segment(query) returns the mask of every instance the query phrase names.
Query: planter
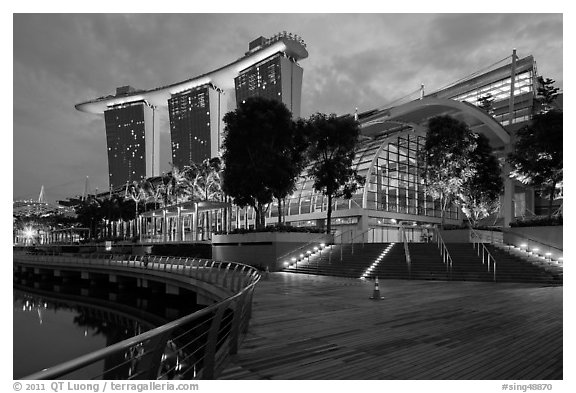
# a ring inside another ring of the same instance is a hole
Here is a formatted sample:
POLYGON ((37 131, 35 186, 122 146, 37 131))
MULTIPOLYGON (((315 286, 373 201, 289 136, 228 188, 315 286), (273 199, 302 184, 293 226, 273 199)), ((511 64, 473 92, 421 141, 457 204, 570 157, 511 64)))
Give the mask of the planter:
POLYGON ((279 259, 282 257, 291 258, 290 252, 298 253, 307 251, 302 247, 307 245, 311 248, 322 243, 328 244, 334 240, 332 235, 314 233, 268 232, 255 232, 254 233, 223 235, 214 235, 212 239, 212 258, 221 261, 229 261, 238 262, 253 266, 264 270, 267 266, 270 271, 280 271, 283 267, 283 261, 279 259))

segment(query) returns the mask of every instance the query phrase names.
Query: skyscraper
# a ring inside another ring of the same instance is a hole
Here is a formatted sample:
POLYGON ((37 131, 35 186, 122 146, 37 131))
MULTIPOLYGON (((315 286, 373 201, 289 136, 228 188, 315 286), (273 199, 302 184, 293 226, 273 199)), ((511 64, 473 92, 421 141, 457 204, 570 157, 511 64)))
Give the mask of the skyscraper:
POLYGON ((116 188, 134 180, 138 181, 147 177, 158 175, 159 158, 158 153, 158 141, 157 129, 154 125, 154 110, 145 101, 138 101, 112 106, 104 112, 108 153, 109 175, 109 183, 111 188, 116 188))
POLYGON ((283 102, 292 113, 294 117, 300 117, 300 111, 301 89, 302 84, 303 70, 294 60, 281 53, 278 53, 246 69, 242 70, 235 79, 236 99, 238 105, 244 100, 249 97, 254 97, 258 96, 283 102))
POLYGON ((104 114, 107 135, 110 182, 111 187, 118 187, 129 181, 159 175, 158 141, 158 130, 155 113, 156 109, 168 107, 170 123, 172 154, 171 163, 179 168, 219 155, 224 125, 222 119, 226 113, 235 109, 240 102, 248 97, 263 96, 281 101, 290 109, 295 117, 300 116, 301 90, 303 70, 296 62, 309 56, 305 44, 300 37, 283 31, 270 38, 260 37, 249 43, 249 50, 238 60, 208 73, 183 81, 149 90, 137 90, 127 86, 118 88, 115 95, 102 97, 76 105, 76 109, 89 113, 104 114))

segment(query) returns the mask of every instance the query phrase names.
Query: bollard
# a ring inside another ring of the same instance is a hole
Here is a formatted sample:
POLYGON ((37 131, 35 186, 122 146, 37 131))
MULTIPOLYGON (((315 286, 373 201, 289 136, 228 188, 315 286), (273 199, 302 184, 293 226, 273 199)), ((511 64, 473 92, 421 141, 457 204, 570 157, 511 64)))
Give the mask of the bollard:
POLYGON ((374 288, 372 297, 370 297, 370 299, 375 300, 380 300, 385 298, 380 296, 379 286, 378 277, 376 277, 375 280, 374 288))

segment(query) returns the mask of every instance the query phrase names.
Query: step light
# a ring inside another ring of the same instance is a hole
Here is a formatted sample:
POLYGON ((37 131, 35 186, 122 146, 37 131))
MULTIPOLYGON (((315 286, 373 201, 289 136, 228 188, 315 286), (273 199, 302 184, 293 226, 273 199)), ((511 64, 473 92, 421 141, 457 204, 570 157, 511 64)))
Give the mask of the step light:
POLYGON ((365 280, 367 276, 372 273, 372 272, 386 255, 390 250, 393 247, 394 243, 391 243, 375 260, 365 271, 360 278, 365 280))

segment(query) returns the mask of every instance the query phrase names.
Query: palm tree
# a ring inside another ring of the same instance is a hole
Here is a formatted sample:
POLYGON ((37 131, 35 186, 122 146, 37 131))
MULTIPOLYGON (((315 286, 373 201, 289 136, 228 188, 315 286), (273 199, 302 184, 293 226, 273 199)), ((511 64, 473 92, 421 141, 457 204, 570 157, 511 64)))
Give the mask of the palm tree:
POLYGON ((215 201, 217 200, 221 200, 223 195, 221 184, 221 173, 222 165, 219 158, 205 159, 202 163, 194 165, 190 170, 195 174, 192 183, 193 191, 195 199, 208 201, 209 200, 215 201))

